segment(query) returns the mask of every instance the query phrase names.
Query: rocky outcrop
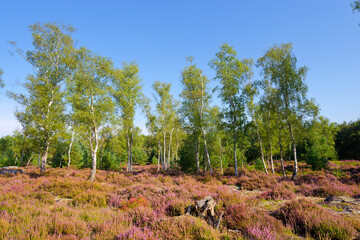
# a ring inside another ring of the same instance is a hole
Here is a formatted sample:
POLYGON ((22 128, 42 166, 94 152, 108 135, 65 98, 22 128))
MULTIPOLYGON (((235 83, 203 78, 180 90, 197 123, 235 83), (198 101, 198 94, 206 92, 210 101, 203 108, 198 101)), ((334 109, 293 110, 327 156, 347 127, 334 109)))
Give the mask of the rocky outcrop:
POLYGON ((24 170, 17 167, 11 166, 10 167, 6 167, 0 168, 0 174, 19 174, 17 173, 23 174, 24 172, 24 170))
POLYGON ((331 197, 327 197, 324 201, 325 204, 328 205, 334 209, 338 209, 337 213, 338 212, 345 213, 358 214, 356 215, 360 214, 360 200, 358 199, 353 198, 344 196, 329 196, 331 197))

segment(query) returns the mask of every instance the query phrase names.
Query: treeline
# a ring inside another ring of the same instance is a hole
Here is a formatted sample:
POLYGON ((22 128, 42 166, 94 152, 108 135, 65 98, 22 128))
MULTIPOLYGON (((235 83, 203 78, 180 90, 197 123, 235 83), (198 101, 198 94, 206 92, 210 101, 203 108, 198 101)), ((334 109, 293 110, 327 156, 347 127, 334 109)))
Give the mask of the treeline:
POLYGON ((305 79, 308 68, 298 66, 290 43, 272 46, 255 62, 251 59, 239 59, 234 48, 224 43, 209 64, 215 73, 216 89, 210 89, 209 80, 195 63, 193 57, 188 57, 180 78, 183 88, 178 102, 170 93, 171 84, 157 81, 153 84, 155 108, 150 108, 150 100, 143 95, 139 67, 135 62, 123 64, 121 68, 116 68, 109 58, 98 55, 84 47, 76 47, 72 38, 73 27, 49 23, 43 25, 35 24, 30 27, 33 39, 34 50, 24 51, 12 43, 18 54, 33 66, 34 73, 27 76, 24 86, 27 94, 7 93, 22 106, 15 114, 22 127, 12 135, 0 139, 1 153, 0 166, 38 164, 42 173, 47 166, 58 167, 71 166, 92 168, 90 180, 95 179, 96 169, 118 169, 125 166, 131 172, 134 164, 154 163, 164 170, 179 167, 186 171, 218 171, 222 173, 230 167, 238 176, 238 168, 252 161, 267 173, 275 173, 275 160, 280 162, 282 175, 285 175, 284 160, 291 158, 294 162, 292 179, 296 178, 299 159, 305 160, 316 169, 326 167, 328 160, 337 158, 335 147, 335 135, 339 127, 338 140, 346 126, 338 126, 318 114, 318 107, 313 99, 308 98, 305 79), (134 125, 134 117, 137 109, 141 109, 147 120, 148 136, 141 135, 141 130, 134 125), (216 92, 223 103, 221 107, 211 105, 211 92, 216 92), (261 80, 253 80, 253 67, 261 69, 261 80))

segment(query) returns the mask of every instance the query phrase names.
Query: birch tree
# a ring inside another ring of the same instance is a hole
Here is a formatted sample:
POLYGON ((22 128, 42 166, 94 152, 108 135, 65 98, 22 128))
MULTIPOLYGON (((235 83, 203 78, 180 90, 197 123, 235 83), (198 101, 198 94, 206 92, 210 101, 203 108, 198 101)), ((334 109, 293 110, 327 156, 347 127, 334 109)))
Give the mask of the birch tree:
POLYGON ((230 124, 230 128, 233 136, 233 154, 235 171, 235 175, 238 176, 237 147, 237 139, 245 121, 245 107, 243 90, 245 81, 252 75, 252 69, 253 61, 249 59, 238 60, 237 53, 234 48, 224 43, 220 48, 220 49, 215 58, 211 60, 209 65, 216 71, 215 79, 219 81, 220 85, 218 89, 220 93, 219 95, 222 101, 225 105, 224 113, 230 124))
POLYGON ((97 167, 97 155, 99 148, 101 131, 111 119, 114 108, 114 104, 110 95, 109 83, 112 72, 112 62, 105 57, 99 56, 84 48, 78 49, 77 58, 77 70, 73 77, 69 83, 69 100, 71 104, 73 112, 73 118, 79 132, 88 139, 88 143, 91 151, 92 165, 92 171, 89 180, 94 181, 97 167))
POLYGON ((143 106, 145 102, 145 98, 142 92, 141 80, 138 74, 139 70, 137 63, 123 63, 123 68, 120 70, 116 70, 112 81, 113 83, 113 87, 112 94, 114 98, 116 103, 116 107, 120 114, 121 119, 117 122, 120 122, 126 135, 127 147, 127 171, 132 171, 133 160, 133 156, 134 120, 135 112, 138 107, 143 106))
POLYGON ((257 85, 259 84, 253 83, 252 83, 250 79, 249 83, 248 83, 245 88, 245 92, 247 97, 247 105, 251 118, 251 120, 255 128, 256 133, 259 144, 261 156, 261 158, 264 168, 265 172, 268 174, 267 166, 266 165, 265 161, 264 152, 263 139, 261 133, 261 120, 259 116, 259 105, 255 103, 254 99, 258 93, 257 85))
POLYGON ((30 74, 26 79, 24 86, 27 94, 17 94, 9 92, 8 95, 23 106, 23 110, 19 111, 17 116, 21 116, 28 115, 31 120, 32 129, 34 130, 34 138, 39 140, 39 150, 40 172, 45 172, 49 149, 51 143, 65 126, 64 110, 65 110, 63 83, 71 75, 73 68, 73 52, 74 54, 73 41, 71 35, 73 28, 69 26, 47 23, 43 25, 37 24, 29 26, 32 33, 34 49, 25 52, 16 46, 16 42, 11 42, 18 54, 31 64, 34 70, 34 74, 30 74))
POLYGON ((156 110, 157 114, 156 115, 158 126, 162 136, 162 143, 160 146, 161 152, 160 156, 162 159, 163 170, 168 170, 170 166, 169 167, 170 160, 166 156, 167 150, 168 148, 167 141, 170 141, 170 135, 172 131, 172 126, 173 118, 175 115, 177 105, 173 98, 173 97, 170 93, 171 84, 155 81, 153 87, 157 95, 156 98, 156 110), (167 137, 169 133, 169 138, 167 137))
MULTIPOLYGON (((209 81, 206 76, 203 75, 202 70, 192 63, 193 58, 188 58, 190 65, 184 68, 181 75, 181 81, 183 88, 181 95, 182 99, 182 111, 194 134, 196 134, 200 129, 203 139, 206 160, 211 174, 213 173, 211 165, 210 157, 207 144, 206 135, 206 121, 207 115, 209 111, 209 105, 210 97, 207 85, 209 81)), ((199 140, 195 138, 194 147, 195 145, 196 153, 197 169, 199 174, 199 167, 198 150, 197 145, 199 140)))
POLYGON ((275 86, 277 102, 285 122, 288 127, 294 154, 294 171, 292 177, 295 181, 298 171, 298 166, 296 146, 297 145, 295 127, 301 125, 301 121, 304 117, 316 114, 317 110, 316 106, 313 104, 313 100, 308 100, 306 95, 307 93, 307 88, 305 81, 306 74, 308 69, 305 67, 296 67, 297 60, 292 50, 293 47, 291 43, 276 45, 268 50, 263 57, 259 58, 258 64, 262 69, 264 77, 275 86))

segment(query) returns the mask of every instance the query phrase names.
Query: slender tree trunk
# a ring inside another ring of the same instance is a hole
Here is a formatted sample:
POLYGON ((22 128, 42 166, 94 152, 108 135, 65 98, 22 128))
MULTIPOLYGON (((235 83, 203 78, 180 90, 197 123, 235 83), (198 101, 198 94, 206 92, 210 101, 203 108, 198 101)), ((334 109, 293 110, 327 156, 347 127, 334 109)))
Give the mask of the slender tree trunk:
POLYGON ((29 165, 33 157, 33 154, 29 159, 26 165, 26 166, 30 166, 29 165))
POLYGON ((133 171, 133 156, 132 152, 133 140, 133 134, 131 129, 130 140, 130 150, 129 148, 130 153, 129 151, 130 157, 130 171, 133 171))
POLYGON ((160 165, 161 153, 161 143, 159 138, 158 145, 158 153, 157 166, 158 164, 157 171, 161 170, 160 169, 160 165))
POLYGON ((91 174, 89 180, 92 181, 95 179, 96 172, 97 156, 97 148, 96 148, 91 151, 92 155, 92 167, 91 174))
POLYGON ((170 132, 170 135, 168 147, 168 168, 170 168, 171 158, 171 149, 172 135, 174 128, 172 128, 170 132))
POLYGON ((269 154, 267 154, 266 159, 267 166, 270 166, 270 158, 269 154))
POLYGON ((205 151, 204 149, 203 159, 204 165, 204 175, 206 173, 207 169, 207 165, 205 151))
POLYGON ((204 128, 202 126, 201 130, 202 129, 203 138, 204 142, 204 146, 205 152, 204 154, 206 155, 207 163, 209 167, 210 173, 212 176, 213 172, 212 170, 210 158, 207 146, 207 142, 206 140, 204 128))
POLYGON ((200 174, 200 170, 199 155, 199 142, 200 141, 196 140, 195 147, 195 153, 197 168, 197 173, 200 174))
POLYGON ((127 135, 127 171, 129 172, 131 171, 131 167, 130 154, 130 137, 128 133, 127 135))
POLYGON ((69 145, 68 154, 68 168, 70 167, 71 161, 71 151, 74 139, 75 133, 73 130, 71 140, 69 145))
POLYGON ((289 123, 289 127, 291 138, 293 143, 294 159, 294 171, 292 176, 292 180, 295 180, 298 172, 297 153, 296 155, 296 143, 292 128, 291 123, 289 123))
MULTIPOLYGON (((200 117, 200 121, 201 127, 204 143, 205 152, 207 160, 207 163, 209 167, 210 173, 212 176, 212 170, 210 158, 207 147, 206 136, 205 131, 203 125, 203 119, 204 103, 205 105, 204 98, 204 94, 205 88, 203 79, 200 73, 201 87, 201 104, 200 117)), ((206 169, 205 170, 206 172, 206 169)))
POLYGON ((163 170, 167 170, 168 169, 167 165, 166 156, 166 132, 164 129, 163 134, 163 160, 165 169, 163 170))
POLYGON ((251 111, 252 116, 253 120, 254 125, 255 123, 256 131, 260 147, 261 157, 262 162, 266 173, 268 174, 267 167, 265 161, 264 152, 262 142, 261 136, 260 136, 258 124, 256 123, 255 119, 252 108, 251 111))
POLYGON ((92 169, 91 174, 89 180, 92 181, 95 179, 97 164, 97 153, 99 144, 97 130, 98 129, 94 128, 94 136, 91 137, 93 137, 91 143, 92 162, 92 169), (93 144, 95 140, 95 147, 93 144))
POLYGON ((166 170, 165 165, 165 161, 162 154, 162 147, 160 144, 160 150, 161 154, 160 152, 160 158, 163 170, 164 172, 166 170))
POLYGON ((47 159, 48 151, 50 143, 50 141, 48 140, 46 140, 45 145, 44 151, 41 157, 41 164, 40 173, 41 173, 45 172, 46 168, 47 159))

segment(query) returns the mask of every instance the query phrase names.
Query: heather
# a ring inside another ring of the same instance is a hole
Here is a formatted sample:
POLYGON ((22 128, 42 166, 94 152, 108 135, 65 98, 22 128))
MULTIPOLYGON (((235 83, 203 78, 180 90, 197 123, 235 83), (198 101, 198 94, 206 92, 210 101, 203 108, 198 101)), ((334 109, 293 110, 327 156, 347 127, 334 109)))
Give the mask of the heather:
MULTIPOLYGON (((253 170, 243 169, 239 177, 216 174, 194 175, 175 170, 164 172, 151 166, 136 166, 132 173, 121 171, 105 171, 99 170, 95 182, 87 181, 90 169, 79 170, 74 168, 51 168, 45 173, 39 175, 37 167, 25 167, 25 174, 16 174, 0 175, 0 239, 214 239, 287 239, 298 235, 311 237, 317 239, 352 239, 357 236, 359 227, 357 215, 346 215, 346 204, 339 206, 322 203, 325 198, 332 195, 355 197, 359 194, 358 186, 335 176, 332 168, 325 171, 311 171, 300 174, 298 180, 294 181, 275 175, 269 175, 253 170), (216 202, 214 220, 187 213, 195 201, 202 199, 210 195, 216 202), (219 225, 215 226, 220 217, 219 225)), ((342 170, 350 177, 353 170, 342 170)))
POLYGON ((345 239, 353 239, 356 235, 356 231, 354 227, 350 222, 326 209, 323 208, 309 200, 303 199, 298 199, 287 203, 281 208, 274 213, 274 216, 279 219, 285 224, 289 226, 297 233, 304 235, 313 237, 315 239, 332 239, 336 240, 345 239))

